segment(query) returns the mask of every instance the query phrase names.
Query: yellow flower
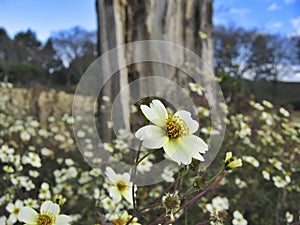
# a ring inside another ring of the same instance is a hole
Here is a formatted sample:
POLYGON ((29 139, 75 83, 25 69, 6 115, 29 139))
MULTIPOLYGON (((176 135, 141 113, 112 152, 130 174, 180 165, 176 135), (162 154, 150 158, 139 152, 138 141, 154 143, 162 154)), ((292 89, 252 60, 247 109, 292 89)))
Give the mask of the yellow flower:
POLYGON ((226 153, 225 162, 225 166, 227 170, 230 170, 235 168, 243 166, 242 165, 242 159, 236 157, 232 155, 232 152, 228 152, 226 153))

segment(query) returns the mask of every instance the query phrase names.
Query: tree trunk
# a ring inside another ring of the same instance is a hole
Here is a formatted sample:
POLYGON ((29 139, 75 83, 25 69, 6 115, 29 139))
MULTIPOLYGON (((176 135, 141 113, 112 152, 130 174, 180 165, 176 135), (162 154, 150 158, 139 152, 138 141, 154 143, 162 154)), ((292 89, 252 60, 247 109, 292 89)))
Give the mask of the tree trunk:
MULTIPOLYGON (((131 42, 145 40, 161 40, 173 42, 191 50, 201 57, 206 62, 206 66, 202 65, 199 69, 205 73, 213 71, 213 42, 212 19, 212 0, 151 0, 147 1, 129 0, 96 0, 98 28, 98 53, 101 55, 111 49, 121 44, 125 44, 131 42), (200 32, 205 35, 200 36, 200 32)), ((121 88, 126 86, 131 81, 140 77, 145 77, 155 75, 160 76, 164 75, 168 79, 172 78, 176 73, 179 82, 187 82, 179 76, 176 68, 156 63, 137 63, 119 71, 110 81, 102 91, 99 100, 98 108, 100 128, 100 133, 103 134, 102 138, 107 139, 111 138, 111 133, 105 125, 111 116, 109 110, 114 99, 119 92, 121 88), (102 102, 102 96, 109 96, 111 101, 107 102, 102 102)), ((107 74, 111 71, 111 63, 120 63, 130 59, 134 56, 141 55, 145 55, 153 53, 152 48, 147 52, 136 47, 135 49, 126 49, 126 52, 120 52, 117 59, 110 59, 102 70, 103 79, 106 79, 107 74)), ((128 116, 130 104, 130 93, 127 91, 121 93, 123 113, 123 119, 128 120, 128 116)), ((157 55, 158 59, 167 57, 174 61, 189 61, 184 52, 172 56, 167 50, 161 52, 157 55)), ((146 90, 144 86, 139 86, 137 90, 130 90, 132 94, 141 90, 146 90)), ((147 83, 146 86, 161 85, 154 81, 151 83, 147 83)))

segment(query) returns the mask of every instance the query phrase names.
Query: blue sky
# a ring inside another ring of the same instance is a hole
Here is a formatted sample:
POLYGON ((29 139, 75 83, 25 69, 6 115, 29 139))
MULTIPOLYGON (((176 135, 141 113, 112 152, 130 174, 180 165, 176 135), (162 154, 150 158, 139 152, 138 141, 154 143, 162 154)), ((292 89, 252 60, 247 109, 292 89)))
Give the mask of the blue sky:
MULTIPOLYGON (((5 27, 11 37, 20 30, 24 31, 30 28, 36 32, 39 39, 45 41, 53 32, 70 28, 74 26, 79 25, 89 30, 96 30, 95 0, 0 0, 0 26, 5 27)), ((215 24, 233 24, 247 28, 257 28, 261 31, 265 31, 273 33, 280 33, 288 36, 297 34, 300 35, 300 0, 214 0, 214 20, 215 24)))
POLYGON ((95 0, 0 0, 0 26, 4 27, 10 35, 12 37, 17 32, 22 30, 24 31, 29 28, 36 32, 37 35, 40 40, 44 41, 49 37, 52 32, 68 29, 77 25, 79 25, 89 30, 96 30, 96 21, 95 0))
POLYGON ((235 24, 235 26, 239 26, 251 29, 252 28, 256 28, 260 31, 273 33, 275 34, 279 33, 283 35, 291 36, 292 35, 300 35, 300 0, 215 0, 214 7, 214 24, 235 24))

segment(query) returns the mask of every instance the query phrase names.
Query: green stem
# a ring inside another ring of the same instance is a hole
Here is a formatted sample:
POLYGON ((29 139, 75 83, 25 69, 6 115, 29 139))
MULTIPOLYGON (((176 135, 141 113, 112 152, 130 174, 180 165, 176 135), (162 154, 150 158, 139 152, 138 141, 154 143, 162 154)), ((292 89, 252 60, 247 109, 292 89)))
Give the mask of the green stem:
POLYGON ((159 149, 153 149, 145 155, 143 157, 136 161, 135 166, 139 166, 137 165, 141 162, 147 157, 151 154, 158 150, 159 149))

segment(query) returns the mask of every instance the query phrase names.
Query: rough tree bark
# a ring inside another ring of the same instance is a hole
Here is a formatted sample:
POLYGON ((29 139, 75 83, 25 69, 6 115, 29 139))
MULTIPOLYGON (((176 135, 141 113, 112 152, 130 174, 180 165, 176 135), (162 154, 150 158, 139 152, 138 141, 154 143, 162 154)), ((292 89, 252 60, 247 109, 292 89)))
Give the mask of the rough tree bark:
MULTIPOLYGON (((161 40, 173 42, 181 45, 193 51, 201 57, 207 63, 206 67, 202 66, 202 70, 213 70, 213 39, 212 16, 212 0, 150 0, 146 1, 132 0, 96 0, 97 17, 98 27, 98 53, 101 55, 111 49, 119 45, 135 41, 148 40, 161 40), (205 34, 201 38, 199 33, 205 34)), ((175 68, 165 67, 160 65, 143 63, 144 64, 134 64, 116 74, 102 91, 101 96, 110 96, 110 102, 104 102, 100 96, 99 101, 99 111, 100 131, 102 138, 107 139, 111 138, 111 133, 105 123, 110 117, 109 109, 113 100, 119 92, 121 87, 125 86, 131 81, 139 77, 164 74, 168 77, 172 77, 175 72, 175 68)), ((108 61, 103 71, 110 72, 110 63, 118 61, 127 60, 135 55, 148 53, 137 49, 129 49, 125 52, 121 52, 117 59, 112 59, 108 61)), ((128 119, 130 95, 129 91, 122 93, 121 97, 123 105, 124 119, 128 119)), ((159 57, 174 57, 186 61, 190 60, 183 54, 169 56, 167 52, 162 52, 159 57)), ((149 85, 159 85, 157 84, 146 84, 149 85)))

